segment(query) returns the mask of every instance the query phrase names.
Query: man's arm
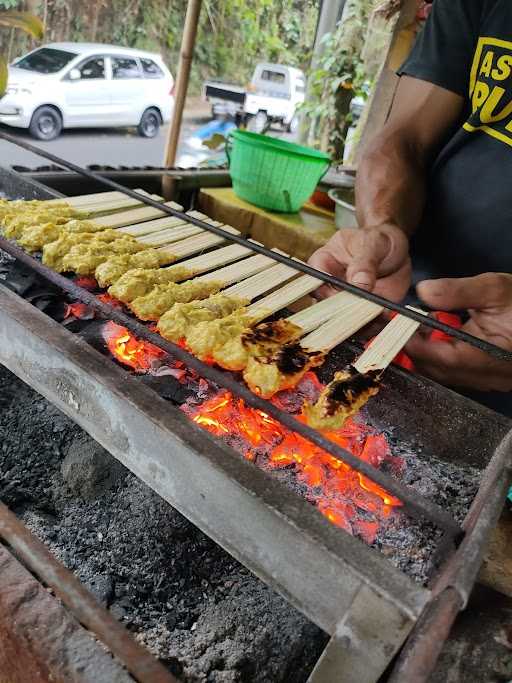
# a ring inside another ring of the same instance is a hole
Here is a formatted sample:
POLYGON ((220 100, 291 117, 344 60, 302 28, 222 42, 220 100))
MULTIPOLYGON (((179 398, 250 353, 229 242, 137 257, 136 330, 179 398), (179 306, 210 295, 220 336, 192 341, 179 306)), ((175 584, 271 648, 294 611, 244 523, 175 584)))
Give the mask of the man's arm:
MULTIPOLYGON (((402 299, 410 284, 410 268, 408 238, 418 226, 424 207, 428 166, 449 133, 460 119, 464 101, 461 96, 425 81, 405 76, 400 81, 388 123, 370 144, 360 163, 356 191, 356 200, 359 229, 341 229, 327 244, 312 255, 310 263, 320 269, 394 300, 402 299)), ((333 289, 324 287, 320 295, 332 295, 333 289)))
POLYGON ((426 193, 426 178, 429 166, 449 133, 460 120, 464 103, 461 96, 428 82, 404 76, 400 79, 389 120, 383 129, 369 144, 363 155, 358 169, 356 189, 356 203, 358 224, 365 229, 389 225, 396 226, 408 236, 413 234, 422 218, 426 193))

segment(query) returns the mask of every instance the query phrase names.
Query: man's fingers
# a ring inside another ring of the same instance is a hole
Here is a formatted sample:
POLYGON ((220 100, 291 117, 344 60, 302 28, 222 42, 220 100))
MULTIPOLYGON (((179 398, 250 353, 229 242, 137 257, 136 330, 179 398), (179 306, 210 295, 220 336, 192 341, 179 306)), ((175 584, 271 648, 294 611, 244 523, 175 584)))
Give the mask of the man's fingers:
POLYGON ((427 280, 418 284, 417 292, 422 301, 435 310, 458 310, 499 308, 508 305, 512 306, 512 276, 499 273, 485 273, 479 276, 468 278, 444 278, 436 280, 427 280))
POLYGON ((347 266, 347 280, 353 284, 365 289, 372 290, 375 285, 380 266, 388 254, 391 248, 391 243, 390 239, 386 234, 376 231, 370 231, 362 230, 354 235, 349 245, 349 250, 351 258, 347 266))
POLYGON ((413 360, 417 371, 444 385, 477 389, 483 391, 510 391, 512 387, 512 375, 510 366, 505 362, 501 362, 492 358, 485 353, 460 341, 432 343, 419 335, 415 335, 406 346, 405 350, 413 360))

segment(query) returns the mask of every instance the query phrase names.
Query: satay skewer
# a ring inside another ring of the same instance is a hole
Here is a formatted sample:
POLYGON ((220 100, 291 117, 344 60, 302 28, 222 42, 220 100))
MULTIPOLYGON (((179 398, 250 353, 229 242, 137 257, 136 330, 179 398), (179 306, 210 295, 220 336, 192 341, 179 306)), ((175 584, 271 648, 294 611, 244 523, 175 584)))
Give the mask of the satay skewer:
POLYGON ((213 294, 218 293, 221 289, 231 293, 225 295, 239 299, 240 307, 251 300, 243 293, 250 290, 253 296, 257 296, 257 292, 267 291, 279 285, 295 276, 296 272, 293 268, 280 264, 271 266, 270 259, 262 263, 262 259, 253 257, 214 272, 210 276, 194 278, 180 284, 172 283, 157 285, 147 294, 132 301, 129 306, 133 313, 141 320, 157 320, 177 303, 187 303, 204 299, 213 294), (228 285, 242 281, 238 288, 232 287, 225 289, 228 285), (243 286, 248 282, 252 283, 248 286, 243 286))
MULTIPOLYGON (((59 251, 57 242, 43 247, 43 262, 50 267, 60 272, 74 272, 79 275, 93 275, 97 267, 115 255, 128 254, 135 254, 150 249, 148 245, 142 244, 132 238, 126 238, 104 243, 100 240, 91 240, 66 248, 64 238, 63 253, 59 251)), ((169 238, 168 245, 151 250, 159 265, 170 264, 180 259, 213 247, 225 242, 225 238, 209 233, 204 232, 173 243, 173 237, 169 238)), ((225 231, 239 234, 237 230, 229 226, 222 226, 225 231)))
POLYGON ((148 251, 137 254, 114 256, 98 266, 95 271, 95 276, 100 287, 110 286, 109 293, 123 302, 128 303, 137 297, 145 295, 157 284, 168 282, 179 282, 216 268, 227 265, 245 257, 252 253, 250 249, 241 245, 234 244, 210 251, 188 259, 177 264, 164 267, 158 267, 165 264, 167 258, 160 256, 156 250, 148 250, 155 259, 148 262, 141 261, 141 254, 148 255, 148 251))
MULTIPOLYGON (((287 322, 298 326, 301 331, 296 340, 290 340, 287 344, 262 345, 258 342, 266 326, 261 326, 252 332, 244 335, 242 341, 249 353, 244 372, 244 378, 250 389, 267 399, 279 391, 295 387, 308 370, 321 364, 330 350, 352 336, 382 313, 382 307, 357 297, 347 292, 342 292, 326 300, 288 318, 287 322), (304 337, 298 342, 299 335, 304 337)), ((267 335, 272 339, 272 327, 273 323, 269 323, 267 335)))
MULTIPOLYGON (((332 381, 324 388, 315 404, 306 405, 304 411, 309 425, 317 429, 337 429, 342 427, 347 418, 355 415, 380 388, 381 379, 384 371, 419 328, 420 323, 398 314, 385 327, 365 351, 354 363, 343 370, 336 373, 332 381)), ((316 339, 311 334, 309 340, 305 338, 304 343, 315 343, 316 339)), ((413 310, 426 316, 427 312, 408 306, 413 310)), ((318 329, 314 334, 319 334, 318 329)))

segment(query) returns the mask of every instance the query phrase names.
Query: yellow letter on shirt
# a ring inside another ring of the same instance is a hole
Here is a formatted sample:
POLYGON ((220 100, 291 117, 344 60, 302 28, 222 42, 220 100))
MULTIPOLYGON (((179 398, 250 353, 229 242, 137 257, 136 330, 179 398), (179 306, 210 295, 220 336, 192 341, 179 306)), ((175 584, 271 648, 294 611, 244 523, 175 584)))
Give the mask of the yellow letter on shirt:
POLYGON ((487 84, 477 80, 473 94, 472 101, 472 105, 473 115, 478 110, 489 96, 490 92, 489 86, 487 84))
POLYGON ((489 50, 486 54, 480 69, 480 75, 484 75, 488 77, 490 76, 493 64, 494 56, 494 51, 489 50))
POLYGON ((507 80, 510 76, 512 72, 512 55, 503 55, 498 59, 497 63, 497 67, 492 70, 492 78, 497 81, 507 80))

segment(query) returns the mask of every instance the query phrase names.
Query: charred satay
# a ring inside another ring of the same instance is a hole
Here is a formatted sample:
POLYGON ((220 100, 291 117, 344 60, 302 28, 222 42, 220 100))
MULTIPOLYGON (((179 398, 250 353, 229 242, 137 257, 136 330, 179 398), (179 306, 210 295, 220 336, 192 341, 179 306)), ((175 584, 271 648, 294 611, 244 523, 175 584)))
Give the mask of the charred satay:
MULTIPOLYGON (((342 427, 346 419, 356 414, 367 402, 370 398, 379 392, 381 379, 384 371, 417 330, 420 323, 398 314, 379 334, 364 353, 351 365, 336 374, 333 379, 324 389, 314 405, 306 405, 304 410, 309 425, 317 429, 337 429, 342 427)), ((426 316, 424 311, 407 307, 426 316)))
MULTIPOLYGON (((310 276, 304 275, 293 280, 285 286, 262 299, 248 308, 238 310, 225 318, 199 324, 190 329, 186 336, 186 342, 190 349, 200 358, 212 358, 221 366, 227 369, 240 371, 245 368, 249 356, 249 352, 242 342, 243 335, 272 314, 308 294, 318 287, 319 280, 310 276)), ((280 334, 289 341, 300 336, 300 327, 286 321, 281 324, 280 334)), ((248 280, 243 293, 251 298, 256 298, 248 280)), ((242 293, 239 286, 234 293, 232 288, 225 293, 234 294, 238 296, 242 293)), ((264 283, 259 295, 269 289, 264 283)))
POLYGON ((244 370, 244 378, 250 389, 267 399, 279 391, 295 387, 307 371, 322 364, 328 352, 337 345, 353 335, 382 312, 382 307, 345 292, 340 293, 288 318, 288 322, 298 326, 301 330, 300 336, 312 332, 299 342, 295 340, 284 344, 261 343, 259 329, 268 328, 267 334, 271 335, 273 323, 261 326, 250 333, 243 335, 242 342, 249 352, 247 363, 244 370))

